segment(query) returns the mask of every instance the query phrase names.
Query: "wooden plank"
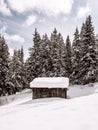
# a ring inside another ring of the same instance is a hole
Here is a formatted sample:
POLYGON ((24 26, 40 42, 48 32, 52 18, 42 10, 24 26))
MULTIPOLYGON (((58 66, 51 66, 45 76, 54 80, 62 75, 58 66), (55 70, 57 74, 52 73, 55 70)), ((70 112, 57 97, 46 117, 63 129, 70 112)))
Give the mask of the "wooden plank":
POLYGON ((58 97, 67 98, 67 89, 65 88, 50 88, 50 89, 46 87, 47 88, 32 88, 32 99, 41 98, 54 97, 58 97))

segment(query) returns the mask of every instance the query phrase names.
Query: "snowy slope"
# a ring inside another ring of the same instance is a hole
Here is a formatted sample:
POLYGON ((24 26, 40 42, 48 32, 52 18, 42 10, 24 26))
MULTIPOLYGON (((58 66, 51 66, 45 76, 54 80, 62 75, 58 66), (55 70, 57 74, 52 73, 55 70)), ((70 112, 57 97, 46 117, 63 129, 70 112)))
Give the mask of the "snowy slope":
POLYGON ((1 106, 0 109, 0 130, 98 130, 98 88, 96 83, 94 87, 80 86, 74 86, 69 88, 69 92, 68 92, 70 99, 54 98, 39 99, 35 100, 31 100, 31 94, 28 93, 28 94, 22 97, 17 99, 13 102, 7 105, 1 106), (88 92, 81 92, 85 90, 88 92), (75 98, 70 98, 73 97, 75 98), (78 91, 78 95, 77 93, 78 91))

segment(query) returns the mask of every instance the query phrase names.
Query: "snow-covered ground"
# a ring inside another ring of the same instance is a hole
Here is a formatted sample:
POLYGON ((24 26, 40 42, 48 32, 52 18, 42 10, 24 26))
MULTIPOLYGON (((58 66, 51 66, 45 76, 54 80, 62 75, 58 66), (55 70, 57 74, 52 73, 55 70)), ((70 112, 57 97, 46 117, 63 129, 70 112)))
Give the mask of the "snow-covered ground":
POLYGON ((19 97, 19 94, 18 97, 20 98, 15 98, 15 100, 9 104, 7 104, 3 106, 0 107, 0 130, 98 130, 98 86, 97 88, 98 84, 98 83, 94 84, 94 87, 82 86, 73 86, 69 88, 68 95, 69 98, 68 99, 58 98, 52 98, 40 99, 32 100, 32 96, 30 92, 23 94, 19 97))

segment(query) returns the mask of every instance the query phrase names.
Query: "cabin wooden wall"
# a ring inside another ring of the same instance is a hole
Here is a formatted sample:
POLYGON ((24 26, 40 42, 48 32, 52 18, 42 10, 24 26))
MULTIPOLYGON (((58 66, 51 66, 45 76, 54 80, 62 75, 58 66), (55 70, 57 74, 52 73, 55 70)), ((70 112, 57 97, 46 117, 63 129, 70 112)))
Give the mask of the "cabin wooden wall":
POLYGON ((58 97, 67 98, 67 88, 49 88, 51 89, 47 88, 34 88, 32 89, 33 93, 32 98, 34 99, 41 98, 54 97, 58 97))

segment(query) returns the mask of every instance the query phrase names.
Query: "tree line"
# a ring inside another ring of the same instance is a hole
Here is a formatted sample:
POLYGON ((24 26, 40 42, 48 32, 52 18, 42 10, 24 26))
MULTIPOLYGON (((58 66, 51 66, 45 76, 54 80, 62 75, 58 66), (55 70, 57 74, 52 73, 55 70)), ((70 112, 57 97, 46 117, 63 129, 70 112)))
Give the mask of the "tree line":
POLYGON ((15 93, 23 90, 24 89, 29 87, 29 83, 36 77, 60 77, 64 76, 65 77, 69 77, 70 81, 70 83, 75 84, 85 84, 92 83, 98 80, 98 39, 95 35, 94 32, 94 28, 92 24, 91 16, 88 16, 85 22, 83 23, 80 32, 77 27, 74 34, 74 38, 72 44, 68 35, 65 42, 61 33, 58 33, 56 27, 54 30, 51 34, 50 38, 45 34, 41 37, 39 33, 36 28, 33 37, 33 43, 32 47, 29 48, 29 55, 28 59, 24 62, 24 51, 22 46, 20 50, 14 50, 14 53, 12 57, 10 57, 7 44, 3 36, 0 36, 0 95, 6 95, 15 94, 15 93))

